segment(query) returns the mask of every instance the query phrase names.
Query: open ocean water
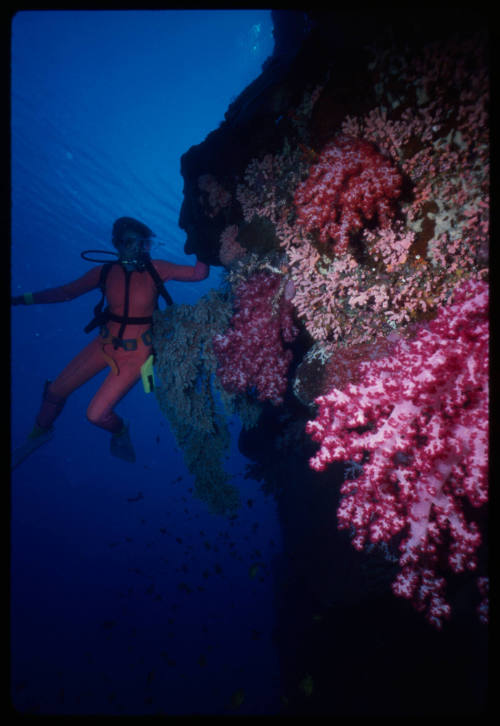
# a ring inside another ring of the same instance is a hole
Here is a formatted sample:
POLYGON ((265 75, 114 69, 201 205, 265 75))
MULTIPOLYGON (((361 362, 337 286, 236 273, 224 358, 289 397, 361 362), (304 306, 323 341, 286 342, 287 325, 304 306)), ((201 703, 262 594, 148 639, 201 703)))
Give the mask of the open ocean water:
MULTIPOLYGON (((138 384, 116 408, 129 421, 138 461, 132 465, 109 456, 109 435, 93 426, 84 418, 87 405, 105 376, 105 371, 69 397, 52 440, 12 472, 10 521, 11 703, 17 712, 48 714, 277 714, 280 706, 279 662, 272 638, 276 614, 273 608, 273 568, 280 551, 280 533, 274 500, 263 495, 257 482, 244 478, 246 459, 237 451, 238 419, 231 422, 232 446, 226 465, 241 493, 242 507, 234 520, 210 514, 205 504, 192 496, 193 480, 155 399, 138 384)), ((256 77, 273 49, 272 24, 270 11, 25 11, 13 16, 11 32, 11 286, 13 295, 59 285, 81 276, 91 265, 80 258, 81 249, 110 249, 111 223, 122 215, 143 220, 158 235, 152 255, 178 263, 195 264, 183 251, 185 235, 176 225, 182 200, 181 155, 219 125, 230 102, 256 77)), ((100 295, 95 291, 66 304, 13 307, 11 321, 11 445, 20 444, 32 427, 44 386, 90 339, 82 332, 100 295)), ((208 279, 196 284, 172 283, 167 286, 176 303, 194 303, 220 281, 220 268, 212 268, 208 279)))

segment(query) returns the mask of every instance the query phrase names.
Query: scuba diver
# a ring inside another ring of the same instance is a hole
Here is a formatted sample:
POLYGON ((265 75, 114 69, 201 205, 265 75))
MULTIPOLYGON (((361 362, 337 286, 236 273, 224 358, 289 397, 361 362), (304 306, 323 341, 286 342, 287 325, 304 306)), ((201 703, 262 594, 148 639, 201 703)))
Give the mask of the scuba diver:
POLYGON ((179 265, 160 259, 151 260, 149 252, 154 234, 144 223, 129 217, 121 217, 114 222, 112 230, 112 242, 117 252, 89 250, 82 254, 83 259, 99 262, 85 254, 97 252, 116 256, 116 260, 95 266, 81 277, 64 285, 10 298, 13 305, 66 302, 97 288, 101 288, 102 298, 94 309, 94 319, 84 328, 87 333, 99 326, 99 334, 70 361, 54 380, 45 382, 41 406, 36 418, 34 427, 25 444, 14 452, 13 468, 22 462, 29 454, 51 438, 54 430, 52 425, 61 412, 69 395, 109 365, 110 370, 88 407, 86 414, 91 423, 111 433, 110 453, 128 462, 135 462, 135 454, 129 434, 129 424, 116 414, 114 407, 142 377, 146 393, 153 389, 152 315, 158 304, 159 294, 171 305, 172 301, 163 284, 168 280, 192 282, 207 279, 210 267, 197 259, 195 266, 179 265), (103 310, 105 297, 108 306, 103 310))

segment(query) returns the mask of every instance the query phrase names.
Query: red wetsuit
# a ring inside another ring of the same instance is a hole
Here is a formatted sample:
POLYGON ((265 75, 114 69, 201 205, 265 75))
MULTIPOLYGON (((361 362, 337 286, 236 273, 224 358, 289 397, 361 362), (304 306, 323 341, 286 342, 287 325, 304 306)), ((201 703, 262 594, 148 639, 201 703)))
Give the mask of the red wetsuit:
MULTIPOLYGON (((87 411, 87 418, 94 424, 113 433, 118 433, 123 427, 123 421, 113 410, 115 406, 140 378, 140 368, 151 353, 151 344, 145 344, 140 336, 151 327, 149 323, 125 325, 122 339, 137 339, 137 349, 128 351, 120 347, 116 348, 103 335, 103 331, 75 356, 51 384, 46 387, 41 408, 35 421, 40 427, 49 428, 60 412, 68 395, 109 365, 111 369, 101 386, 90 402, 87 411)), ((153 314, 159 293, 153 279, 147 270, 141 272, 134 270, 130 277, 128 317, 147 317, 153 314)), ((98 287, 102 265, 93 268, 81 277, 65 285, 33 293, 33 303, 52 303, 69 301, 98 287)), ((179 265, 162 260, 152 260, 162 281, 200 281, 208 276, 209 266, 199 261, 193 266, 179 265)), ((106 280, 106 297, 110 312, 116 315, 124 315, 125 291, 125 271, 117 264, 111 267, 106 280)), ((109 320, 106 324, 110 337, 117 336, 122 323, 109 320)))

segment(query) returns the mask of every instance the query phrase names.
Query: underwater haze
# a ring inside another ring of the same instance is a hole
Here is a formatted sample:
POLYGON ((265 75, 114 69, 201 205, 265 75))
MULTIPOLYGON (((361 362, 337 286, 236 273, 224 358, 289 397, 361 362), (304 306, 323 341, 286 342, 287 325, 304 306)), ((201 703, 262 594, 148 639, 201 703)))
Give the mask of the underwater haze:
MULTIPOLYGON (((241 494, 242 505, 235 519, 211 514, 203 502, 193 497, 193 480, 155 398, 138 385, 118 404, 117 413, 128 420, 137 458, 134 465, 109 456, 109 434, 86 421, 85 409, 105 376, 105 371, 72 394, 56 423, 54 437, 11 473, 11 703, 16 712, 47 714, 278 714, 280 706, 279 661, 273 642, 273 573, 280 554, 280 535, 275 502, 260 491, 258 482, 244 477, 247 461, 236 449, 240 423, 233 419, 231 452, 225 464, 241 494)), ((152 256, 192 266, 196 257, 183 254, 185 236, 177 224, 182 198, 181 155, 220 125, 229 104, 258 74, 273 49, 271 12, 263 10, 213 11, 27 11, 14 15, 11 28, 11 289, 13 296, 61 285, 82 276, 92 265, 79 257, 84 249, 111 249, 111 227, 116 217, 129 216, 143 220, 156 234, 152 256)), ((91 339, 83 331, 100 296, 96 290, 67 303, 13 307, 11 318, 11 445, 19 446, 33 427, 45 381, 53 378, 91 339)), ((211 268, 209 278, 199 283, 168 283, 168 289, 176 303, 193 303, 221 282, 220 268, 211 268)))

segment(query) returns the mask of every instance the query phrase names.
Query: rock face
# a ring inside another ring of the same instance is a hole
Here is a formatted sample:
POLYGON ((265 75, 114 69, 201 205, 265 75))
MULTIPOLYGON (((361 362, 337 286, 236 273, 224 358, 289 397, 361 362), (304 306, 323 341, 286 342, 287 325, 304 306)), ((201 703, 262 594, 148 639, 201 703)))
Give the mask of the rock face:
POLYGON ((200 202, 199 177, 208 174, 231 193, 251 159, 280 150, 285 137, 301 139, 292 112, 300 103, 306 90, 320 84, 325 87, 321 98, 316 106, 308 129, 312 148, 319 149, 335 134, 346 115, 360 114, 375 103, 374 91, 368 68, 367 44, 404 38, 410 47, 459 30, 481 25, 484 21, 470 12, 465 15, 461 11, 433 10, 432 18, 416 13, 410 16, 406 10, 393 8, 384 11, 363 9, 360 13, 273 11, 275 49, 263 66, 261 75, 247 87, 227 109, 223 122, 199 144, 190 148, 181 158, 181 171, 184 181, 184 198, 178 225, 187 233, 185 253, 195 253, 210 265, 219 265, 220 235, 224 227, 242 217, 239 205, 228 205, 223 214, 208 219, 200 202))
POLYGON ((178 224, 187 234, 185 249, 186 254, 195 253, 204 261, 212 265, 220 265, 218 253, 220 235, 224 227, 241 215, 235 207, 224 208, 224 214, 215 218, 207 216, 200 200, 199 178, 206 174, 234 190, 236 179, 241 176, 251 159, 278 147, 282 143, 283 131, 279 124, 279 119, 285 116, 294 92, 301 83, 291 77, 293 60, 307 36, 308 18, 302 13, 285 13, 275 12, 275 51, 264 65, 262 73, 253 83, 249 85, 229 107, 219 128, 210 133, 202 143, 189 149, 181 158, 181 171, 184 181, 184 199, 178 224))
POLYGON ((185 251, 210 264, 225 266, 231 288, 265 268, 280 276, 296 283, 295 307, 300 334, 289 347, 293 351, 288 390, 280 407, 265 403, 257 425, 241 432, 240 450, 254 462, 254 474, 277 499, 284 540, 284 557, 276 563, 277 643, 282 657, 285 713, 352 715, 480 714, 485 707, 486 635, 484 626, 467 619, 477 603, 472 576, 450 587, 459 621, 440 634, 433 633, 405 601, 396 600, 390 591, 397 551, 354 552, 347 534, 337 531, 336 512, 345 469, 337 464, 320 475, 307 465, 315 447, 303 431, 319 394, 356 380, 358 362, 389 354, 392 332, 411 337, 413 325, 430 319, 464 277, 487 279, 487 131, 484 119, 485 62, 474 50, 473 34, 485 34, 486 18, 458 9, 415 9, 409 15, 404 9, 361 9, 355 13, 273 11, 275 49, 258 76, 229 107, 220 126, 181 157, 184 197, 179 223, 187 236, 185 251), (400 169, 402 182, 392 237, 380 236, 375 219, 362 219, 364 230, 349 231, 348 257, 336 256, 335 246, 321 241, 315 231, 296 235, 295 190, 347 125, 353 136, 366 134, 400 169), (441 80, 461 66, 465 53, 445 54, 430 84, 419 86, 418 71, 427 72, 417 59, 414 72, 408 69, 423 49, 461 48, 470 50, 461 72, 471 74, 471 83, 444 84, 441 80), (351 302, 341 309, 338 297, 351 302), (388 318, 386 299, 394 307, 388 318))
MULTIPOLYGON (((202 143, 189 149, 181 158, 181 171, 184 181, 184 198, 179 221, 180 226, 187 234, 185 249, 186 254, 195 253, 208 264, 219 265, 219 238, 223 228, 242 215, 237 208, 230 207, 217 219, 207 217, 200 202, 199 177, 208 174, 229 190, 234 189, 236 180, 242 176, 250 160, 280 150, 284 138, 293 130, 289 111, 298 106, 307 86, 323 81, 330 72, 336 58, 335 84, 339 90, 335 111, 340 121, 345 114, 345 109, 353 107, 353 88, 361 89, 362 65, 359 58, 359 50, 341 45, 352 38, 331 14, 273 11, 275 48, 273 54, 264 64, 261 75, 245 89, 229 107, 219 128, 210 133, 202 143)), ((316 135, 318 142, 331 134, 331 129, 323 129, 318 117, 316 135)), ((356 36, 356 45, 362 40, 359 31, 356 36)), ((365 95, 360 91, 359 99, 365 95)))

